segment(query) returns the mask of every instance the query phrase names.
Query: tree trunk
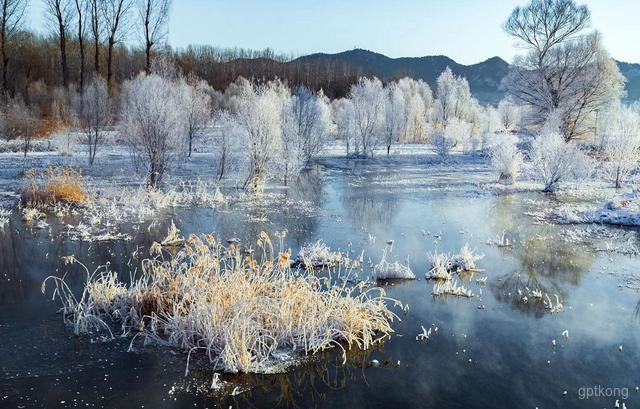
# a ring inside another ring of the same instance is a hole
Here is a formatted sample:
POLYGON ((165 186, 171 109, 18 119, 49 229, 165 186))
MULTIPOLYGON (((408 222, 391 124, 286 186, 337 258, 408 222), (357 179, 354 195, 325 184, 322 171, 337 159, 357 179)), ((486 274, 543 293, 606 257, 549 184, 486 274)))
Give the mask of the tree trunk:
POLYGON ((97 36, 94 41, 94 67, 96 75, 99 76, 100 74, 100 48, 99 39, 97 36))
POLYGON ((107 70, 107 86, 111 95, 113 95, 113 89, 114 91, 113 82, 113 54, 114 50, 115 40, 113 36, 109 38, 108 47, 107 70))
POLYGON ((152 44, 148 42, 147 42, 145 51, 146 55, 146 70, 147 74, 150 74, 151 72, 151 54, 152 44))
MULTIPOLYGON (((5 30, 4 26, 2 29, 2 33, 0 33, 0 37, 1 45, 0 45, 2 56, 2 89, 4 94, 8 91, 7 75, 9 59, 7 56, 6 47, 6 37, 5 30)), ((3 99, 6 96, 3 95, 3 99)))
MULTIPOLYGON (((79 89, 81 95, 84 89, 84 84, 85 62, 85 53, 84 42, 81 23, 79 23, 78 38, 79 43, 80 61, 79 84, 79 89)), ((81 112, 83 108, 83 100, 81 97, 81 112)))
POLYGON ((64 24, 60 23, 59 25, 60 35, 60 42, 61 60, 61 64, 63 85, 66 90, 68 87, 68 66, 66 48, 66 37, 64 24))

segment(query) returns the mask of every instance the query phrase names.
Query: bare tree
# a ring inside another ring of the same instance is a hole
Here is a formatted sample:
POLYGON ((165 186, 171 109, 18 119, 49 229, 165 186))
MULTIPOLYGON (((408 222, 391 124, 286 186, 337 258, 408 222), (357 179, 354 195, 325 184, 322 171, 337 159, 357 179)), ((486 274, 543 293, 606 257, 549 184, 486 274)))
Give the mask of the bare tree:
POLYGON ((74 108, 79 121, 80 127, 85 135, 86 143, 88 147, 90 167, 94 163, 98 147, 104 138, 105 127, 109 124, 111 117, 111 101, 105 81, 100 77, 96 75, 79 95, 74 99, 74 108))
POLYGON ((28 107, 20 98, 16 98, 8 101, 6 116, 6 126, 14 138, 19 138, 24 141, 23 150, 25 158, 31 147, 31 143, 36 134, 38 123, 39 113, 35 109, 28 107))
POLYGON ((67 52, 67 31, 72 19, 72 5, 69 0, 44 0, 46 13, 52 24, 52 29, 58 37, 60 50, 62 78, 63 86, 67 89, 69 82, 67 52))
POLYGON ((100 75, 100 49, 101 33, 100 18, 101 8, 100 4, 102 0, 88 0, 91 31, 93 39, 94 47, 94 67, 96 75, 100 75))
POLYGON ((16 33, 20 29, 28 4, 28 0, 0 0, 0 51, 2 55, 2 89, 5 94, 8 90, 7 73, 10 60, 8 52, 8 44, 13 38, 16 33))
POLYGON ((138 12, 142 23, 142 27, 145 46, 146 64, 146 69, 147 73, 151 73, 151 55, 153 47, 166 38, 167 34, 167 26, 172 0, 138 0, 138 12))
POLYGON ((79 80, 79 92, 82 93, 84 89, 84 85, 85 63, 86 60, 85 55, 85 47, 84 43, 86 26, 85 28, 86 17, 86 13, 88 8, 88 0, 74 0, 75 7, 76 11, 77 25, 77 37, 79 49, 80 57, 79 80))
POLYGON ((113 69, 114 47, 118 43, 125 37, 129 27, 128 22, 129 12, 132 6, 132 0, 102 0, 100 3, 104 22, 108 37, 107 73, 107 83, 110 90, 113 88, 113 69))
POLYGON ((620 97, 623 91, 623 78, 616 65, 603 49, 597 32, 585 33, 590 24, 590 13, 586 6, 579 6, 572 0, 533 0, 525 7, 517 7, 504 25, 505 31, 523 42, 528 49, 528 54, 515 60, 511 71, 505 80, 506 88, 516 101, 529 107, 534 121, 542 125, 552 112, 558 112, 562 120, 562 131, 566 139, 569 140, 586 132, 593 122, 595 112, 603 106, 620 97))

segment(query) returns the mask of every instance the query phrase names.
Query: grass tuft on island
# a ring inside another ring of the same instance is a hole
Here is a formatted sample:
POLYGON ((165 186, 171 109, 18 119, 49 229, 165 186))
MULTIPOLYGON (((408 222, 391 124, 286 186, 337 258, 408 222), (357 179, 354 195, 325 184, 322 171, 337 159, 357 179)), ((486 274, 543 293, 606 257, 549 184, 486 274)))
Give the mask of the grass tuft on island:
POLYGON ((148 342, 179 349, 188 353, 187 366, 191 355, 200 352, 212 365, 213 369, 227 372, 262 373, 272 372, 274 365, 282 366, 283 356, 292 361, 299 356, 311 354, 334 347, 342 348, 343 352, 354 347, 365 350, 382 341, 393 332, 391 322, 398 317, 387 306, 398 302, 386 297, 383 288, 369 288, 366 284, 350 285, 339 277, 318 277, 312 272, 290 268, 289 252, 276 252, 269 236, 263 232, 257 241, 260 257, 245 256, 235 243, 225 247, 212 235, 190 236, 173 256, 157 243, 151 247, 151 258, 144 261, 141 275, 127 284, 106 267, 92 273, 72 256, 64 257, 65 263, 79 263, 87 272, 87 281, 79 298, 75 296, 63 277, 48 277, 41 287, 45 293, 47 281, 55 282, 54 296, 60 300, 65 321, 72 325, 76 334, 106 334, 113 338, 116 328, 121 328, 122 334, 133 336, 132 344, 141 337, 148 342))

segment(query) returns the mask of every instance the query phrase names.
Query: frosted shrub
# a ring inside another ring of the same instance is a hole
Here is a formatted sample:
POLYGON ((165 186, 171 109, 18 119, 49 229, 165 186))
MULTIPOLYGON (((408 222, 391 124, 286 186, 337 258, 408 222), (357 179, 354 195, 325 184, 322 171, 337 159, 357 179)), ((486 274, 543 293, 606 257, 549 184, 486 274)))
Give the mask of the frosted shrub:
POLYGON ((444 130, 446 137, 453 145, 451 146, 460 145, 464 153, 468 153, 472 147, 471 138, 471 128, 470 124, 457 118, 452 118, 448 120, 446 126, 444 130))
POLYGON ((502 135, 495 138, 489 149, 489 154, 492 165, 499 175, 499 182, 506 184, 513 184, 520 172, 524 161, 524 156, 519 150, 516 145, 517 141, 516 137, 509 135, 502 135))
POLYGON ((530 152, 531 164, 537 175, 544 185, 543 192, 552 192, 556 190, 560 182, 572 177, 576 169, 576 165, 583 156, 582 152, 572 143, 565 141, 565 138, 559 133, 552 132, 550 133, 543 133, 536 137, 532 143, 530 152))
POLYGON ((434 150, 443 163, 449 158, 450 153, 453 146, 452 142, 447 136, 445 132, 441 130, 437 130, 433 138, 434 150))

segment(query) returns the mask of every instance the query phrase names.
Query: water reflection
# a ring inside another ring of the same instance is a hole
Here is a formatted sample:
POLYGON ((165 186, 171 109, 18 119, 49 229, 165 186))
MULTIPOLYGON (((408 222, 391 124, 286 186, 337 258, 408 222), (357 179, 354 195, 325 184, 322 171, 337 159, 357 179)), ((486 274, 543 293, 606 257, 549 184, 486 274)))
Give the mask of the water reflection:
POLYGON ((175 383, 172 388, 173 394, 189 400, 195 391, 206 403, 213 403, 215 407, 270 407, 309 408, 322 406, 327 400, 329 393, 344 390, 352 382, 365 382, 363 368, 370 366, 370 356, 373 351, 347 350, 346 363, 339 351, 328 351, 304 360, 303 364, 286 373, 266 375, 253 374, 225 375, 219 378, 227 385, 222 389, 210 389, 212 373, 204 368, 192 372, 192 376, 175 383), (238 394, 233 396, 234 388, 238 394))
POLYGON ((501 276, 492 282, 490 286, 493 295, 499 302, 508 303, 521 312, 540 318, 547 312, 542 300, 531 296, 530 291, 539 291, 549 296, 554 302, 556 293, 563 304, 569 299, 571 289, 579 286, 583 276, 593 265, 595 258, 593 253, 575 245, 564 241, 537 235, 526 237, 516 234, 516 242, 511 251, 517 262, 515 270, 501 276), (523 297, 527 297, 528 302, 523 301, 523 297))

